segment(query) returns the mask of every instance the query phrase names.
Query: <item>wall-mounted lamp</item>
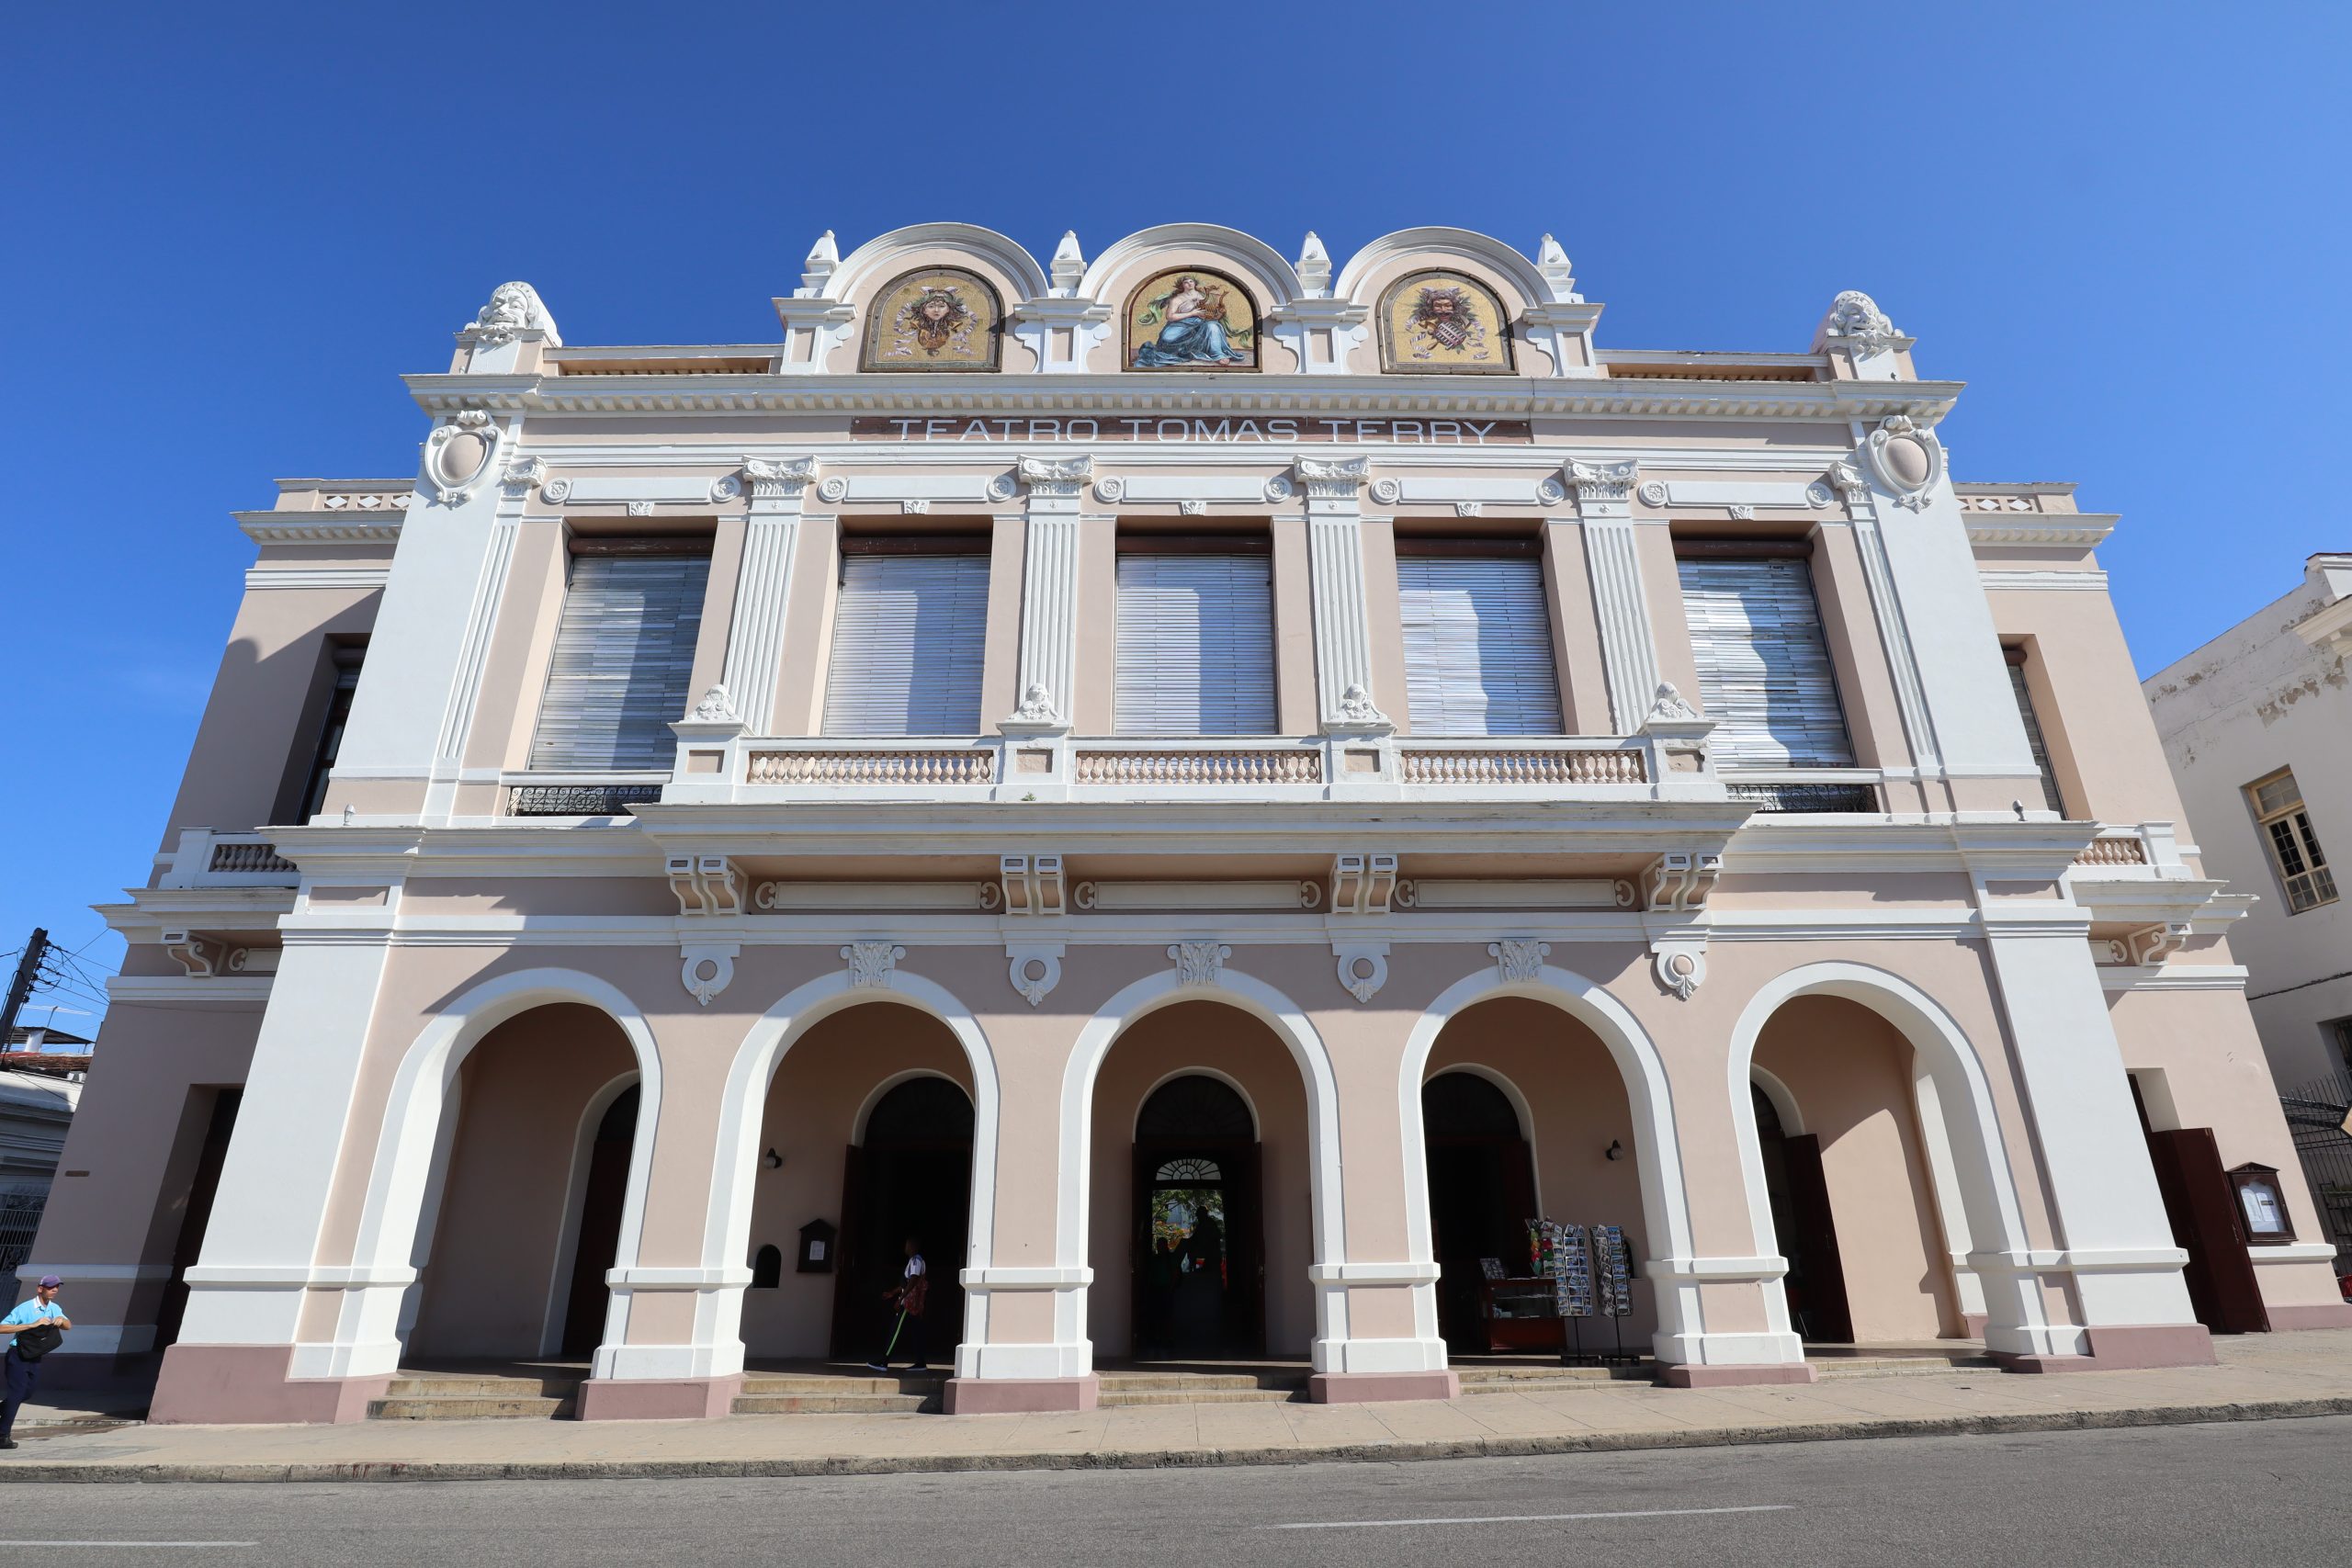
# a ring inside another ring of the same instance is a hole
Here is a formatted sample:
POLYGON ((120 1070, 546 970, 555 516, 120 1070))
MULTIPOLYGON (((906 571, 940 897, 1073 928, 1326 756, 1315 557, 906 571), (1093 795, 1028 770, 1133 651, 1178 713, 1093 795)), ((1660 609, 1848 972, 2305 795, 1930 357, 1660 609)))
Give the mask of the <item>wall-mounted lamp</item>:
POLYGON ((783 1157, 775 1148, 771 1146, 763 1154, 761 1163, 768 1169, 781 1168, 785 1162, 783 1157))
POLYGON ((1621 1141, 1613 1140, 1605 1152, 1605 1158, 1611 1161, 1621 1160, 1624 1156, 1624 1150, 1621 1141))

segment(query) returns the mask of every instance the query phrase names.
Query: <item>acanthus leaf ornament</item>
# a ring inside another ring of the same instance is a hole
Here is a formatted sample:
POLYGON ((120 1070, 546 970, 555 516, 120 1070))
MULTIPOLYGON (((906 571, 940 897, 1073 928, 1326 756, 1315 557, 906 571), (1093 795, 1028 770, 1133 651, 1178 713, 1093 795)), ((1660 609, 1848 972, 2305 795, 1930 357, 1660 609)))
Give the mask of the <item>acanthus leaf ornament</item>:
POLYGON ((706 1007, 732 982, 735 960, 741 950, 739 942, 692 942, 682 945, 681 982, 699 1004, 706 1007))
POLYGON ((1167 947, 1166 953, 1175 963, 1179 986, 1185 987, 1214 987, 1221 984, 1223 963, 1232 955, 1232 948, 1212 940, 1181 942, 1167 947))
POLYGON ((839 949, 840 956, 848 962, 848 983, 854 988, 888 988, 896 963, 906 956, 907 949, 887 940, 877 941, 854 941, 839 949))
POLYGON ((1384 986, 1388 975, 1387 954, 1389 944, 1384 942, 1351 942, 1334 943, 1335 972, 1341 987, 1361 1003, 1367 1003, 1384 986))
POLYGON ((1836 296, 1823 331, 1826 337, 1846 342, 1859 357, 1880 354, 1900 345, 1905 337, 1869 295, 1860 290, 1845 290, 1836 296))
POLYGON ((1579 502, 1623 503, 1629 500, 1638 477, 1638 459, 1589 462, 1573 457, 1562 466, 1561 477, 1564 487, 1575 492, 1579 502))
POLYGON ((531 491, 548 481, 550 475, 549 468, 543 457, 534 455, 508 461, 500 479, 507 499, 519 500, 527 498, 531 491))
POLYGON ((692 711, 692 716, 696 721, 712 723, 739 722, 740 717, 731 696, 724 683, 713 683, 698 701, 692 711))
POLYGON ((1062 973, 1064 944, 1057 942, 1008 944, 1006 950, 1009 983, 1035 1009, 1058 985, 1062 973))
POLYGON ((1646 718, 1650 721, 1680 722, 1697 720, 1702 716, 1680 694, 1672 682, 1659 682, 1646 718))
POLYGON ((747 456, 741 464, 742 475, 750 480, 754 500, 787 500, 797 498, 816 475, 817 460, 812 457, 780 459, 767 459, 747 456))
POLYGON ((1544 960, 1552 951, 1551 944, 1535 940, 1505 938, 1487 945, 1487 953, 1496 959, 1499 977, 1504 983, 1518 984, 1532 983, 1540 978, 1544 960))
MULTIPOLYGON (((1294 460, 1294 468, 1309 499, 1351 501, 1370 479, 1370 458, 1363 457, 1329 459, 1300 456, 1294 460)), ((1376 500, 1380 487, 1374 486, 1376 500)))
POLYGON ((1662 987, 1681 1000, 1688 1001, 1704 981, 1706 973, 1705 944, 1703 938, 1662 938, 1653 945, 1653 966, 1655 975, 1662 987))

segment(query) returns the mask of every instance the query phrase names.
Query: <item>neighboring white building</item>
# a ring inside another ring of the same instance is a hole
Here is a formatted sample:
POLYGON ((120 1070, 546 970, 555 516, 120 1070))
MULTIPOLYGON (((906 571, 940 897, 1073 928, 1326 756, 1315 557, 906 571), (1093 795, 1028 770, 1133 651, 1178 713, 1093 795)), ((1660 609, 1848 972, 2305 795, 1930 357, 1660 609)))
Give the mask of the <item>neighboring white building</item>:
POLYGON ((2209 874, 2260 897, 2230 941, 2250 973, 2246 993, 2272 1073, 2286 1093, 2330 1078, 2352 1078, 2352 917, 2331 855, 2352 852, 2352 694, 2346 691, 2346 654, 2352 651, 2352 553, 2310 557, 2299 586, 2143 682, 2209 874))

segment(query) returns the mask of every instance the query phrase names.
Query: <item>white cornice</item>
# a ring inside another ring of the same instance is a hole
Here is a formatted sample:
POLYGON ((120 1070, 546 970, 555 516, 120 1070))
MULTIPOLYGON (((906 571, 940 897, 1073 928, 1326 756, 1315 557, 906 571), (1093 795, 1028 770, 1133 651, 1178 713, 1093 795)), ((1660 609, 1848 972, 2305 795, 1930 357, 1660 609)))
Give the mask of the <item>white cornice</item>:
POLYGON ((1967 537, 1972 545, 1996 545, 2097 547, 2110 536, 2120 518, 2118 514, 2077 513, 2045 514, 1975 513, 1962 513, 1967 537))
POLYGON ((1522 417, 1651 417, 1683 415, 1716 418, 1873 421, 1900 412, 1930 425, 1950 411, 1964 384, 1951 381, 1873 382, 1682 381, 1650 378, 1554 379, 1463 378, 1466 385, 1431 385, 1439 377, 1233 376, 1200 381, 1171 375, 1010 376, 989 377, 701 375, 678 378, 476 376, 443 373, 404 378, 418 405, 433 413, 474 407, 526 413, 729 415, 778 412, 843 414, 902 412, 1025 413, 1100 409, 1349 413, 1464 413, 1522 417))
POLYGON ((1987 592, 2066 591, 2104 592, 2109 588, 2108 574, 2102 570, 2051 570, 1985 569, 1979 571, 1980 581, 1987 592))
POLYGON ((371 591, 381 588, 388 582, 390 568, 387 566, 358 568, 255 568, 244 573, 244 586, 248 592, 259 590, 324 590, 371 591))
POLYGON ((399 513, 367 514, 288 513, 258 511, 232 513, 241 531, 259 545, 342 543, 396 544, 403 520, 399 513))

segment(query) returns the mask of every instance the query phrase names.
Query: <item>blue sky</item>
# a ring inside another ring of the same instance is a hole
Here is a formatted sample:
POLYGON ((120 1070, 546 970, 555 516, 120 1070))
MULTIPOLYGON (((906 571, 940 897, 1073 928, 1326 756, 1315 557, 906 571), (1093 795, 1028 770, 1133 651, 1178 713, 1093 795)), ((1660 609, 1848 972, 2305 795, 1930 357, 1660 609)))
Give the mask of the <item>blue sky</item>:
POLYGON ((103 970, 120 951, 86 906, 143 878, 253 552, 227 514, 268 504, 277 475, 409 476, 424 425, 396 377, 446 367, 452 333, 503 279, 532 280, 573 343, 774 341, 773 308, 820 230, 850 245, 899 224, 949 217, 998 228, 1045 254, 1072 227, 1089 253, 1148 223, 1204 219, 1254 231, 1289 255, 1313 227, 1337 259, 1387 230, 1439 222, 1567 247, 1607 345, 1800 350, 1836 290, 1866 288, 1919 344, 1924 373, 1973 384, 1944 430, 1960 478, 2076 479, 2085 508, 2125 514, 2104 557, 2141 669, 2156 668, 2292 586, 2307 553, 2352 546, 2339 475, 2345 446, 2352 7, 2330 6, 1429 5, 943 6, 45 6, 13 17, 0 111, 0 281, 16 308, 0 321, 10 614, 1 703, 20 747, 1 787, 11 829, 0 893, 0 953, 39 921, 103 970))

